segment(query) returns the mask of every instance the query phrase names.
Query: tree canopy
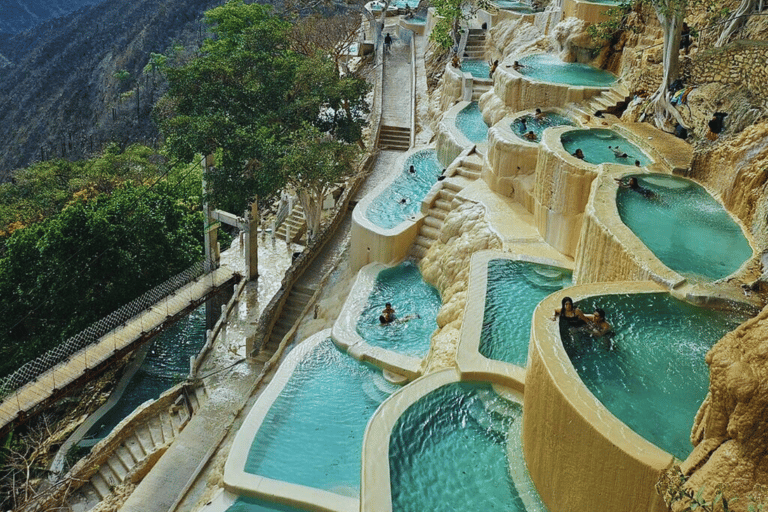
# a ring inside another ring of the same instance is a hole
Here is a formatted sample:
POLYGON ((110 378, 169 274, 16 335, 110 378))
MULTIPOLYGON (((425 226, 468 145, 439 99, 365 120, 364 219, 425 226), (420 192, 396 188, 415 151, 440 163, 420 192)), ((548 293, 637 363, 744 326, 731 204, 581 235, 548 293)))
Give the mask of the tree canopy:
POLYGON ((212 198, 217 207, 240 212, 254 196, 269 196, 287 182, 279 162, 295 139, 294 133, 307 123, 345 143, 359 141, 367 110, 365 99, 369 85, 354 76, 340 76, 332 57, 326 54, 299 54, 290 47, 291 24, 273 14, 269 6, 258 4, 244 4, 242 0, 233 0, 209 11, 204 16, 214 36, 203 44, 199 57, 182 66, 166 69, 170 90, 155 112, 170 153, 184 161, 190 161, 200 154, 217 154, 216 166, 206 178, 212 186, 212 198))
POLYGON ((183 187, 163 182, 152 188, 127 184, 109 194, 102 194, 93 199, 79 199, 58 214, 13 233, 7 240, 0 264, 0 332, 6 333, 0 348, 0 375, 6 374, 106 315, 199 260, 202 253, 203 218, 197 201, 190 199, 183 187))

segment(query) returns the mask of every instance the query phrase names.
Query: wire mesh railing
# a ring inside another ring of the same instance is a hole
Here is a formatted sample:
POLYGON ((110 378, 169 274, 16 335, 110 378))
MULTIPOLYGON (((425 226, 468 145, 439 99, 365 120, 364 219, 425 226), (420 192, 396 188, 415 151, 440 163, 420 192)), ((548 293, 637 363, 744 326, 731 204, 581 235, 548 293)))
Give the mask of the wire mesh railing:
POLYGON ((140 314, 189 283, 203 275, 211 272, 213 268, 208 260, 201 260, 135 299, 116 310, 37 358, 26 363, 11 374, 0 379, 0 400, 4 400, 6 396, 28 383, 38 379, 41 375, 67 360, 78 352, 97 342, 108 333, 140 314))

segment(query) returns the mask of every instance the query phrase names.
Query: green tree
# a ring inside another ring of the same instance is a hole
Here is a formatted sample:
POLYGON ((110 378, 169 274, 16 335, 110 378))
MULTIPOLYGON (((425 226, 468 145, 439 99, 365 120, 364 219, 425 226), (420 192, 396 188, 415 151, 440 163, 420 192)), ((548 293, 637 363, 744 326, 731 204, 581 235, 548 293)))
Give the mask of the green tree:
POLYGON ((244 3, 240 0, 233 0, 208 12, 205 17, 215 36, 204 43, 200 56, 180 67, 166 69, 170 91, 156 113, 170 153, 186 162, 201 154, 217 154, 216 165, 206 176, 212 187, 212 199, 215 206, 235 212, 241 212, 254 196, 268 197, 286 183, 287 176, 281 163, 296 142, 295 132, 308 124, 344 143, 359 142, 368 109, 365 98, 370 88, 365 81, 350 75, 340 76, 333 59, 325 53, 299 54, 290 47, 291 24, 273 14, 268 6, 244 3))
POLYGON ((492 8, 489 0, 431 0, 431 4, 434 8, 439 18, 429 37, 442 48, 446 50, 458 45, 460 40, 463 22, 473 19, 479 9, 485 9, 492 8))
POLYGON ((91 200, 79 200, 58 214, 32 226, 15 231, 7 241, 0 265, 0 328, 6 334, 0 346, 0 375, 6 374, 106 315, 199 260, 202 254, 202 214, 197 204, 192 205, 180 191, 185 190, 162 182, 153 189, 129 185, 91 200))
POLYGON ((166 69, 169 85, 168 95, 155 113, 171 155, 189 163, 199 154, 214 154, 221 148, 221 156, 213 173, 207 177, 212 186, 214 201, 218 206, 240 212, 254 195, 267 196, 282 185, 281 176, 274 164, 279 154, 274 151, 281 135, 281 124, 295 72, 296 56, 287 49, 287 36, 290 30, 290 24, 272 15, 270 7, 258 4, 245 4, 240 0, 234 0, 205 13, 205 20, 211 27, 214 37, 206 39, 197 58, 180 67, 166 69))
POLYGON ((354 171, 355 157, 359 154, 356 146, 348 144, 322 132, 310 124, 306 124, 301 128, 293 133, 292 142, 284 155, 280 160, 285 179, 296 188, 307 222, 308 237, 311 242, 319 232, 323 199, 335 185, 339 184, 354 171))

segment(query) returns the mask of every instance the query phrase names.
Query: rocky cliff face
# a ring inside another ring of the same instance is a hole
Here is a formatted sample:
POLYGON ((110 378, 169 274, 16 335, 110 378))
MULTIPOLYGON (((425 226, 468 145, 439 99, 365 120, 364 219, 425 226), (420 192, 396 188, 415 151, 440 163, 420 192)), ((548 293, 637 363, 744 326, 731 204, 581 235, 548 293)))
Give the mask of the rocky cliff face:
POLYGON ((195 48, 205 35, 200 21, 203 12, 216 4, 213 0, 169 0, 161 4, 148 0, 129 2, 108 0, 98 5, 85 7, 76 13, 44 22, 33 30, 11 36, 0 37, 0 66, 5 65, 0 75, 0 110, 3 121, 0 126, 0 180, 7 179, 9 171, 37 160, 58 157, 77 159, 98 151, 103 143, 113 140, 120 142, 150 141, 158 135, 150 117, 152 104, 163 92, 162 83, 157 75, 143 73, 151 52, 167 53, 173 42, 195 48))
POLYGON ((0 21, 0 32, 7 33, 18 33, 27 30, 48 19, 63 16, 75 11, 85 6, 97 3, 101 0, 3 0, 0 21))

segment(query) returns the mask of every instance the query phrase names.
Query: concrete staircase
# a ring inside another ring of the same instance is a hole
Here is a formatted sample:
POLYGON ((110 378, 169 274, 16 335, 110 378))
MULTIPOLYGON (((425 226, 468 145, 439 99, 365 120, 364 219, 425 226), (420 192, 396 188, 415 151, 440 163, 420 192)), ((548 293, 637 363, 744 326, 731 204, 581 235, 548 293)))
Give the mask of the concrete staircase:
POLYGON ((384 150, 407 151, 410 147, 410 128, 382 125, 380 130, 377 148, 384 150))
POLYGON ((593 116, 598 111, 615 115, 619 117, 626 107, 630 99, 630 91, 622 84, 616 83, 609 89, 604 90, 601 94, 577 103, 570 103, 565 107, 580 115, 593 116))
POLYGON ((477 102, 482 94, 493 88, 493 84, 492 80, 484 80, 473 78, 472 102, 477 102))
POLYGON ((485 37, 486 31, 481 29, 469 29, 468 37, 463 56, 465 59, 480 60, 484 58, 485 50, 485 37))
POLYGON ((299 316, 314 294, 315 290, 311 288, 297 284, 294 284, 273 328, 269 339, 256 356, 255 360, 261 362, 267 362, 277 350, 281 341, 292 327, 299 320, 299 316))
POLYGON ((422 205, 422 212, 425 205, 428 205, 426 215, 415 239, 409 251, 409 257, 416 260, 420 260, 439 237, 445 218, 451 210, 463 202, 455 197, 460 191, 479 177, 482 169, 482 161, 480 155, 474 154, 462 158, 457 167, 453 167, 447 172, 448 177, 435 185, 425 199, 422 205))
POLYGON ((303 209, 299 203, 297 202, 294 206, 291 213, 285 221, 281 224, 276 233, 276 237, 282 240, 286 240, 290 242, 297 242, 303 237, 306 232, 306 223, 303 209))
POLYGON ((206 388, 201 384, 187 393, 182 392, 170 408, 162 411, 137 427, 113 452, 106 462, 100 465, 95 474, 73 494, 69 501, 69 510, 76 512, 88 512, 112 494, 115 488, 136 474, 146 471, 146 466, 151 467, 189 422, 193 415, 207 400, 206 388))

